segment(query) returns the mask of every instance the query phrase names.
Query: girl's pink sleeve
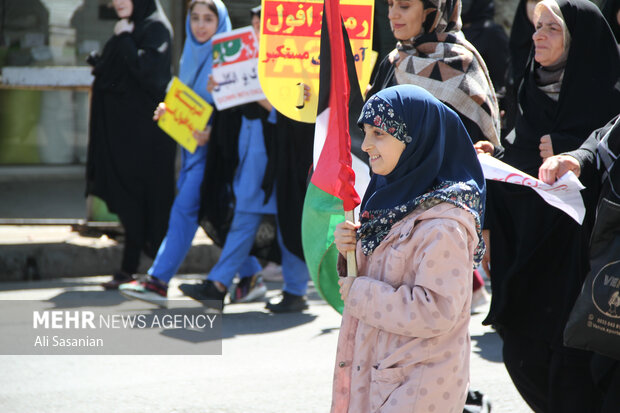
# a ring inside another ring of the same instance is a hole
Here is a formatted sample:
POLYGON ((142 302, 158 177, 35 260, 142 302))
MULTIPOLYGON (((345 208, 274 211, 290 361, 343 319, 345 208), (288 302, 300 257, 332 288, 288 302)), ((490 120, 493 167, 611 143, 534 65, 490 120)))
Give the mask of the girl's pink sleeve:
POLYGON ((383 272, 390 268, 392 273, 399 271, 401 265, 403 277, 398 289, 385 282, 369 277, 359 277, 353 282, 345 303, 347 313, 376 328, 400 335, 426 338, 440 335, 453 328, 463 313, 472 289, 472 245, 477 242, 477 236, 472 237, 466 227, 455 220, 449 219, 438 218, 419 222, 409 239, 398 244, 398 256, 389 253, 385 258, 382 267, 383 272))

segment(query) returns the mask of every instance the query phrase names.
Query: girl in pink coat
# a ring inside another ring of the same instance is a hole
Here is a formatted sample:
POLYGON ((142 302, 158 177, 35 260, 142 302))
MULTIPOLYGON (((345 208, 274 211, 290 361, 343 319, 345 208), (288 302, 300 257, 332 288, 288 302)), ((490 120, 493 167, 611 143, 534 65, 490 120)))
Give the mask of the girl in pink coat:
POLYGON ((362 149, 369 154, 373 176, 362 202, 360 224, 345 222, 338 225, 335 234, 335 243, 343 257, 350 250, 356 250, 359 276, 340 279, 341 293, 345 305, 339 337, 333 387, 332 412, 344 413, 387 412, 461 413, 464 407, 469 378, 470 340, 468 330, 470 315, 472 268, 479 263, 484 251, 481 229, 485 191, 484 177, 470 139, 457 114, 420 87, 409 85, 400 85, 382 90, 366 102, 358 122, 365 132, 362 149))

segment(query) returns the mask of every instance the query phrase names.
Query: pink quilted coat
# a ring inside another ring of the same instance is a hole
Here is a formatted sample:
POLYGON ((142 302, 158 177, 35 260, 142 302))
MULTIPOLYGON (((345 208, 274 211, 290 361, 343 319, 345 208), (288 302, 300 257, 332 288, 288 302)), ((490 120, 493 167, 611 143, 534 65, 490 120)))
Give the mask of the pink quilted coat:
POLYGON ((461 413, 465 402, 469 378, 470 340, 468 330, 472 285, 473 255, 478 239, 472 214, 446 203, 441 203, 428 209, 418 208, 393 226, 390 232, 370 256, 364 256, 358 245, 357 254, 359 277, 354 281, 347 297, 339 336, 333 386, 332 413, 363 413, 367 412, 396 413, 461 413))

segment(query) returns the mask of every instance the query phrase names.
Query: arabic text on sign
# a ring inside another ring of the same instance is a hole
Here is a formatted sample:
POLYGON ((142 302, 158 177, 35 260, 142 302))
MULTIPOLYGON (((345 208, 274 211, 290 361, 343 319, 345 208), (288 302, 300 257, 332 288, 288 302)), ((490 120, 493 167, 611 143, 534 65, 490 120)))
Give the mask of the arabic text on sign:
POLYGON ((198 102, 189 94, 181 90, 176 90, 175 97, 186 107, 194 114, 197 116, 202 116, 204 112, 203 106, 198 102), (188 103, 188 100, 191 100, 193 104, 188 103), (195 105, 196 106, 200 107, 200 110, 196 109, 195 105))
MULTIPOLYGON (((356 53, 354 56, 354 60, 355 62, 364 61, 366 60, 366 53, 367 47, 360 47, 359 49, 360 53, 356 53)), ((320 55, 315 59, 313 56, 312 60, 312 64, 315 65, 319 66, 320 64, 320 55)))
POLYGON ((190 117, 185 116, 184 117, 182 113, 177 113, 177 111, 169 108, 166 111, 172 115, 174 120, 178 125, 186 127, 189 131, 193 133, 196 129, 191 122, 189 118, 190 117))
MULTIPOLYGON (((221 80, 216 79, 217 84, 214 89, 214 91, 219 92, 223 87, 237 83, 238 81, 237 73, 233 72, 228 72, 223 74, 223 79, 221 80)), ((252 67, 248 72, 246 71, 242 73, 241 78, 243 81, 243 85, 247 86, 248 82, 253 79, 257 79, 257 74, 256 67, 252 67)))
MULTIPOLYGON (((321 3, 289 2, 267 1, 263 11, 263 33, 270 34, 293 35, 307 37, 316 37, 320 36, 323 12, 321 3)), ((368 39, 370 34, 370 28, 372 12, 372 6, 341 5, 341 10, 350 39, 368 39)))

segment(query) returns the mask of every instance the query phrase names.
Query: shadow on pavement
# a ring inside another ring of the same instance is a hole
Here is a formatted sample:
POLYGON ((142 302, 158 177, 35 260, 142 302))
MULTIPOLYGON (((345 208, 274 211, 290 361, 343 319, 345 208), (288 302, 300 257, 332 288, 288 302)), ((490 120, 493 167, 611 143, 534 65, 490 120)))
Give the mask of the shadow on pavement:
MULTIPOLYGON (((158 334, 173 339, 193 343, 199 343, 222 339, 230 339, 240 335, 272 333, 296 327, 314 321, 318 316, 310 313, 297 313, 275 314, 267 312, 253 310, 245 312, 226 313, 226 308, 223 316, 219 314, 212 314, 222 318, 221 336, 216 337, 212 334, 205 334, 194 329, 164 329, 158 334)), ((196 303, 191 300, 188 301, 188 308, 172 309, 163 309, 133 300, 128 300, 115 291, 73 290, 75 291, 65 291, 43 302, 54 304, 52 309, 74 309, 100 307, 98 308, 108 307, 105 311, 120 314, 129 314, 135 312, 146 314, 149 318, 157 314, 160 316, 166 313, 170 315, 203 312, 205 307, 196 307, 196 303)))
POLYGON ((249 334, 262 334, 280 331, 299 326, 314 321, 317 317, 316 315, 307 313, 297 313, 275 314, 257 311, 248 311, 250 312, 223 314, 222 339, 234 338, 235 336, 249 334))
MULTIPOLYGON (((314 321, 317 317, 316 315, 304 313, 276 314, 271 314, 258 311, 247 311, 249 312, 239 313, 224 314, 221 323, 221 336, 215 337, 212 333, 206 335, 204 331, 200 331, 189 329, 166 329, 158 333, 162 336, 173 339, 196 344, 212 341, 231 339, 241 335, 251 334, 252 335, 276 332, 299 326, 314 321)), ((211 314, 211 316, 222 317, 218 314, 211 314)))
POLYGON ((65 291, 46 301, 54 304, 54 309, 60 309, 85 307, 106 307, 117 306, 125 302, 129 301, 118 293, 118 291, 107 291, 103 290, 99 291, 91 290, 79 291, 81 290, 74 290, 72 291, 65 291))
POLYGON ((503 362, 501 337, 494 331, 492 332, 486 332, 482 335, 471 335, 472 345, 472 352, 476 353, 481 357, 486 360, 499 363, 503 362))
POLYGON ((320 333, 315 336, 317 337, 334 333, 335 334, 339 334, 340 327, 332 327, 330 328, 326 328, 322 329, 320 333))
MULTIPOLYGON (((312 283, 310 283, 307 290, 306 297, 309 302, 314 301, 318 301, 323 302, 323 300, 316 289, 314 287, 312 283)), ((280 282, 269 281, 264 283, 270 291, 280 291, 284 283, 280 282)))
MULTIPOLYGON (((210 312, 191 299, 186 309, 182 303, 179 309, 162 309, 150 304, 125 298, 117 291, 107 291, 99 288, 102 276, 91 279, 87 278, 75 279, 68 278, 26 283, 12 283, 0 284, 0 291, 43 289, 58 289, 62 291, 54 291, 55 296, 39 301, 46 310, 68 310, 93 309, 97 313, 127 317, 133 314, 143 314, 146 318, 147 322, 156 316, 160 317, 164 314, 175 315, 173 314, 187 315, 210 312)), ((273 314, 266 310, 261 311, 265 303, 256 303, 260 306, 235 311, 232 304, 228 313, 226 305, 223 314, 216 314, 221 324, 216 333, 193 328, 164 328, 154 332, 160 337, 178 342, 199 344, 234 338, 238 336, 264 334, 282 331, 313 322, 319 317, 311 311, 298 313, 273 314)), ((307 296, 310 307, 322 300, 316 290, 310 284, 307 296)), ((266 284, 272 292, 279 291, 283 284, 279 282, 271 282, 266 284)), ((319 331, 316 336, 337 332, 337 327, 319 331)))

